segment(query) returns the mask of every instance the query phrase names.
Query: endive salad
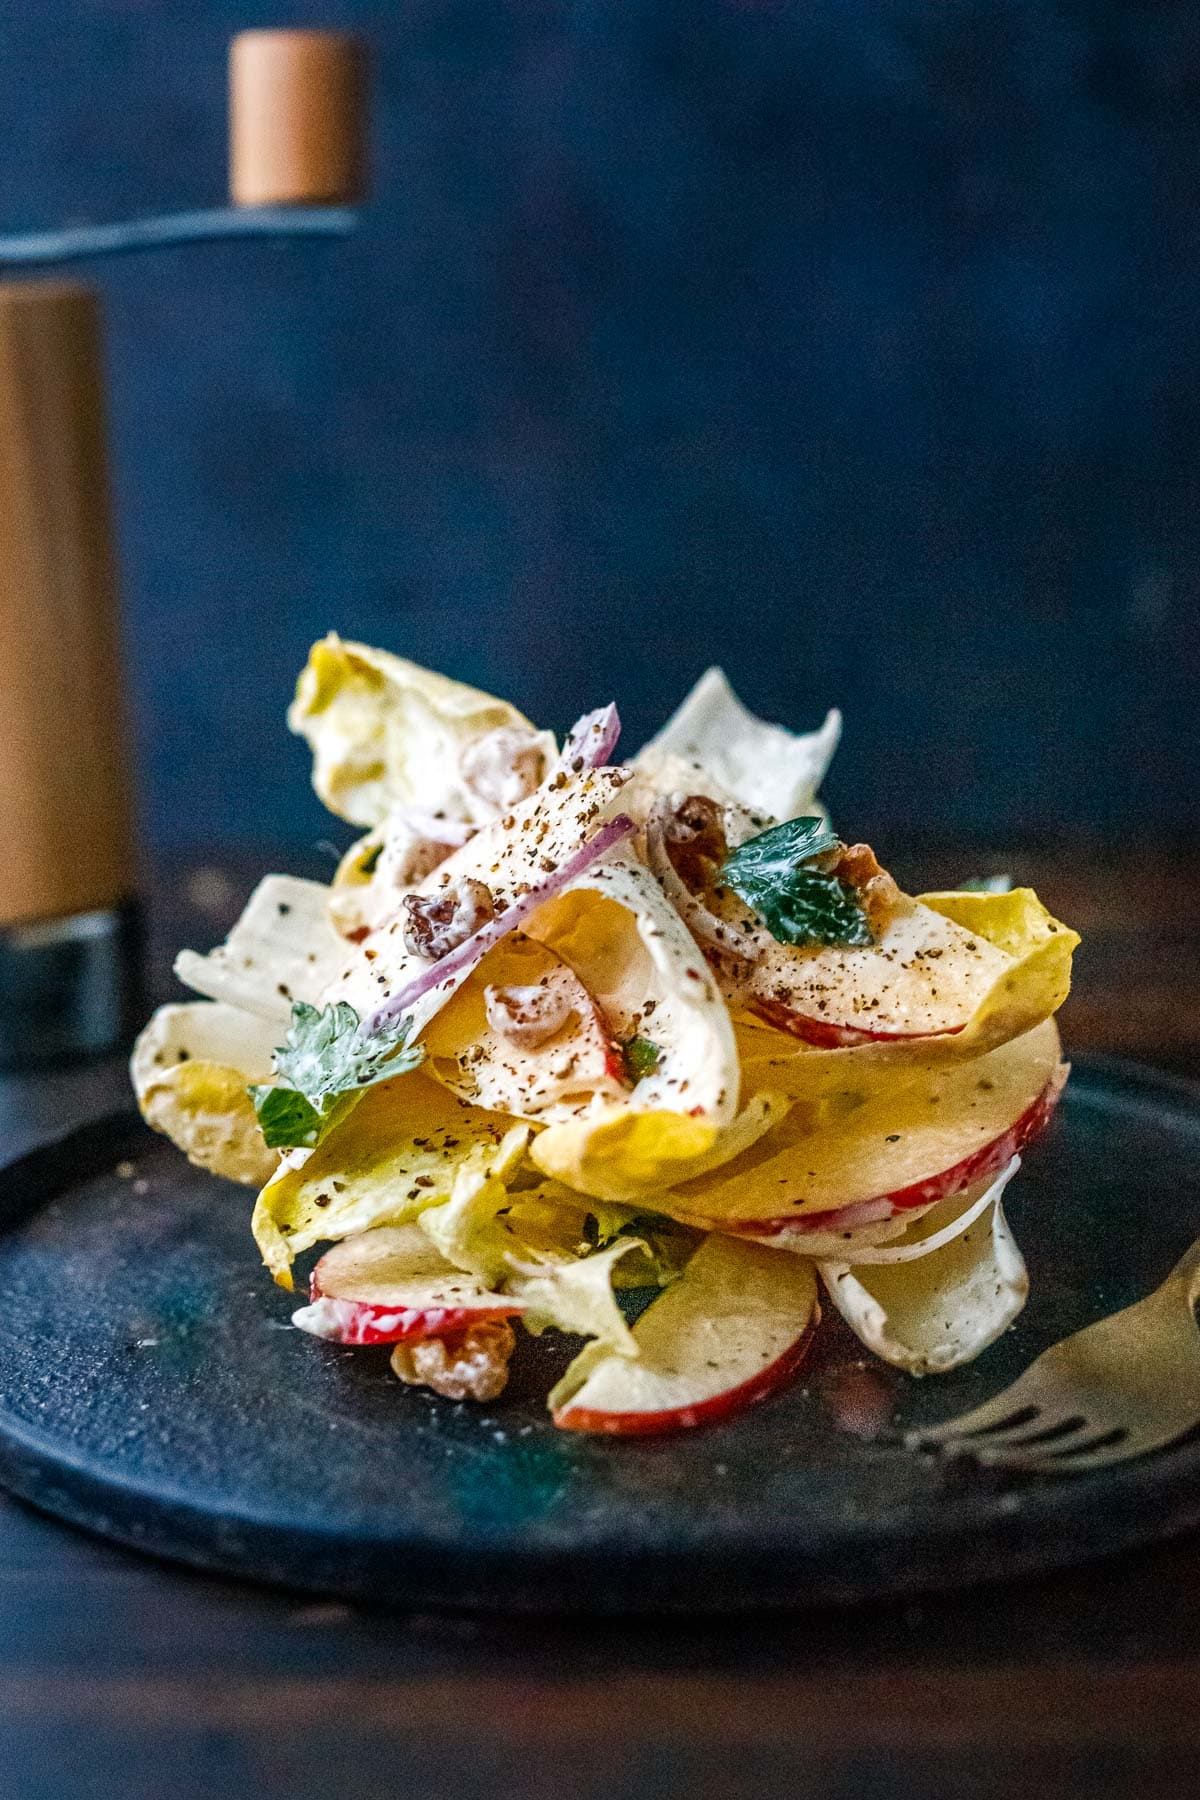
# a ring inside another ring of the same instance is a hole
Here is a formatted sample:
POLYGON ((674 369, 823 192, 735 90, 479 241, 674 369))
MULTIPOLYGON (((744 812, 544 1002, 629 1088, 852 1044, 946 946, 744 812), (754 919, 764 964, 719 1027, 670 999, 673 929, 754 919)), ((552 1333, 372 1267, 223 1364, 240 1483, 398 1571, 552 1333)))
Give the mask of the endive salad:
POLYGON ((363 830, 328 886, 275 873, 262 880, 224 946, 178 957, 177 973, 202 999, 159 1009, 137 1043, 132 1074, 143 1116, 203 1168, 259 1189, 251 1229, 273 1279, 291 1289, 302 1258, 310 1295, 292 1316, 300 1330, 345 1345, 389 1345, 395 1375, 453 1399, 491 1400, 504 1388, 517 1331, 560 1330, 586 1340, 548 1401, 559 1427, 616 1434, 672 1430, 723 1416, 775 1389, 801 1365, 825 1295, 871 1352, 917 1375, 947 1370, 980 1353, 1019 1313, 1029 1284, 1001 1202, 1022 1150, 1047 1124, 1066 1078, 1053 1016, 1067 994, 1076 934, 1050 916, 1029 889, 904 894, 867 846, 842 840, 816 797, 841 729, 836 712, 807 736, 758 720, 711 669, 649 744, 624 759, 615 705, 586 714, 560 744, 508 704, 385 652, 330 636, 314 646, 288 719, 312 747, 315 790, 332 810, 363 830))

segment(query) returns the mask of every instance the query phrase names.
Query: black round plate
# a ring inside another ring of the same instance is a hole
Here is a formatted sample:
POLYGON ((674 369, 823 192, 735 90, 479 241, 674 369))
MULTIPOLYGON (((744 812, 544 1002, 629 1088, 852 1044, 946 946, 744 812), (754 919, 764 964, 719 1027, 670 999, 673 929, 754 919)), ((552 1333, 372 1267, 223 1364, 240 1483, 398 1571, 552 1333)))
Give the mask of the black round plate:
POLYGON ((871 1432, 950 1416, 1002 1388, 1049 1342, 1153 1289, 1200 1230, 1200 1096, 1181 1082, 1092 1061, 1077 1069, 1059 1117, 1010 1191, 1010 1214, 1031 1266, 1033 1298, 1017 1328, 968 1370, 920 1383, 869 1364, 840 1324, 826 1324, 800 1384, 728 1424, 667 1439, 615 1441, 555 1432, 543 1407, 546 1388, 571 1351, 560 1339, 524 1340, 509 1393, 486 1408, 459 1406, 401 1387, 388 1372, 386 1350, 336 1349, 289 1328, 290 1299, 266 1279, 247 1229, 248 1195, 196 1171, 131 1117, 111 1116, 21 1158, 0 1177, 0 1260, 0 1481, 36 1506, 108 1537, 199 1566, 327 1592, 413 1604, 599 1612, 707 1611, 848 1601, 949 1586, 1059 1566, 1200 1524, 1200 1440, 1092 1476, 1016 1481, 910 1454, 871 1432))

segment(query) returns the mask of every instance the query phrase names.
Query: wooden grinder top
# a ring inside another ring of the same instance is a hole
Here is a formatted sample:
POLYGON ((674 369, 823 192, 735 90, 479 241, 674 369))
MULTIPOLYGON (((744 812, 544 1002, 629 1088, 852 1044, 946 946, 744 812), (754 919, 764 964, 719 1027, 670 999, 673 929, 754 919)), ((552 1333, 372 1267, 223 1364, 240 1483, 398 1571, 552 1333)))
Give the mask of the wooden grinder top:
POLYGON ((351 204, 363 198, 366 185, 365 58, 360 41, 346 34, 313 30, 249 30, 234 37, 229 53, 230 193, 234 203, 241 206, 351 204))

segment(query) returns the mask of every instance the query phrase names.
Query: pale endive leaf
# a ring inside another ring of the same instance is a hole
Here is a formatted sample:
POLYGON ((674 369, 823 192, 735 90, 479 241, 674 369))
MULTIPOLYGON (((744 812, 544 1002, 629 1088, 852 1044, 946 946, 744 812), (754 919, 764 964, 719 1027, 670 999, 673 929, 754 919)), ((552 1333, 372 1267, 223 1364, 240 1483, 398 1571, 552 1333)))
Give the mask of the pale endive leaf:
POLYGON ((548 1327, 597 1339, 610 1349, 623 1355, 636 1356, 639 1349, 618 1305, 613 1290, 614 1264, 635 1249, 645 1249, 638 1238, 619 1238, 607 1248, 571 1261, 522 1264, 515 1268, 506 1288, 524 1304, 523 1323, 535 1334, 548 1327))
POLYGON ((945 1372, 971 1360, 1002 1334, 1024 1307, 1029 1285, 1026 1267, 1004 1215, 1000 1194, 1020 1163, 1015 1157, 1000 1177, 970 1189, 924 1214, 908 1241, 888 1246, 892 1251, 917 1248, 923 1239, 939 1237, 938 1247, 914 1260, 851 1264, 826 1261, 818 1264, 819 1274, 835 1307, 867 1348, 886 1361, 915 1375, 945 1372), (945 1241, 944 1230, 968 1211, 974 1214, 973 1224, 945 1241), (978 1203, 986 1195, 987 1205, 980 1210, 978 1203))

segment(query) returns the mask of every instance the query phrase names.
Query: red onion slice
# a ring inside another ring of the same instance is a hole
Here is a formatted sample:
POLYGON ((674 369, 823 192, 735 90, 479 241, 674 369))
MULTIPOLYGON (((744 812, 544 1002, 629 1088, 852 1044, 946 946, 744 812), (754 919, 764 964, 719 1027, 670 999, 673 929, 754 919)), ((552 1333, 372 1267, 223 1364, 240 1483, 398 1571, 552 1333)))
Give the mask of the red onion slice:
POLYGON ((554 871, 536 880, 520 898, 436 963, 431 963, 369 1016, 361 1030, 366 1037, 390 1025, 430 991, 473 968, 492 947, 516 929, 541 905, 561 892, 615 846, 633 834, 637 826, 629 816, 621 814, 605 822, 580 848, 562 861, 554 871))
POLYGON ((611 704, 585 714, 573 726, 565 739, 558 766, 561 771, 573 776, 609 764, 620 736, 621 724, 616 704, 611 704))

